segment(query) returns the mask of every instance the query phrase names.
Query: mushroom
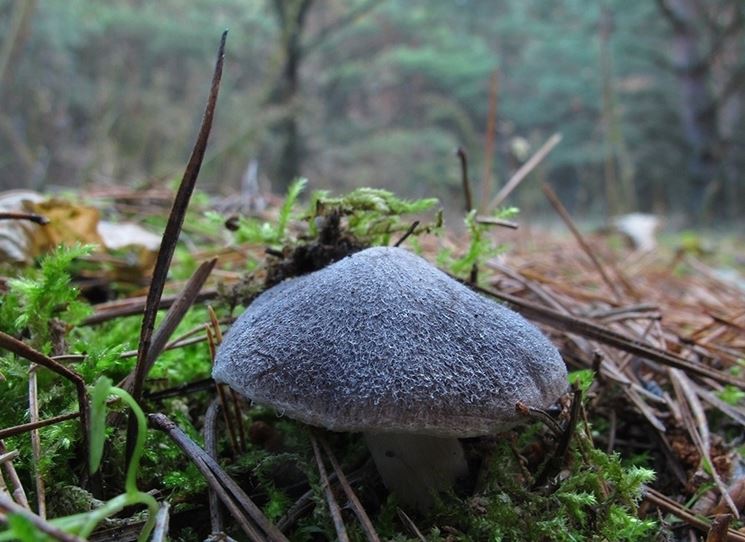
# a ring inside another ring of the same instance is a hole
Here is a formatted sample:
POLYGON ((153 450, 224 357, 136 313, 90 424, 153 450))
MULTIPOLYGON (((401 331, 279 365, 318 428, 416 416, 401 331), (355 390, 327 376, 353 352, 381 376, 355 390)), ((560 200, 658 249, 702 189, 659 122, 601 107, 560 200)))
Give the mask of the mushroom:
POLYGON ((497 433, 521 422, 515 406, 519 401, 530 407, 545 408, 555 402, 567 389, 566 368, 557 350, 538 329, 514 312, 468 289, 419 257, 401 248, 375 247, 358 252, 316 272, 285 281, 259 295, 230 329, 216 356, 213 376, 250 400, 273 407, 282 415, 333 431, 362 432, 384 483, 404 504, 422 511, 432 505, 434 493, 448 488, 468 471, 460 439, 497 433))

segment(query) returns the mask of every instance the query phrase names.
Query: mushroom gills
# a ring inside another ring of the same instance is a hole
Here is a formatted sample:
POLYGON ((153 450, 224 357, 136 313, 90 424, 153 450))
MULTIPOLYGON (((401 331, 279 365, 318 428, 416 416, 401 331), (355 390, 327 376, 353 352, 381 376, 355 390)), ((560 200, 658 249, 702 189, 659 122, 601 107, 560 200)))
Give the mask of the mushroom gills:
POLYGON ((452 488, 456 480, 467 475, 468 469, 462 445, 457 438, 446 438, 412 434, 390 433, 364 433, 365 438, 374 461, 386 487, 396 496, 403 505, 424 512, 431 508, 438 492, 452 488))

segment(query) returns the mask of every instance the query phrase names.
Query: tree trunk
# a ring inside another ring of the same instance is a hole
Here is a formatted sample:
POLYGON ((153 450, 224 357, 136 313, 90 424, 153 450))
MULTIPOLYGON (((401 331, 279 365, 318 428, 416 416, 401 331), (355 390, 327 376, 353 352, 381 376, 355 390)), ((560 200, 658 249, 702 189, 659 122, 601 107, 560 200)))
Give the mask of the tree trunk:
POLYGON ((304 55, 301 39, 308 12, 314 0, 275 0, 273 6, 280 27, 283 58, 283 65, 280 77, 270 95, 269 104, 280 106, 283 110, 282 118, 277 122, 275 129, 280 141, 280 150, 273 168, 272 183, 277 191, 284 192, 293 180, 300 175, 304 149, 298 118, 300 82, 299 78, 301 65, 304 55))
POLYGON ((720 140, 717 123, 717 109, 714 96, 710 90, 711 69, 709 61, 702 53, 701 33, 697 29, 698 14, 695 0, 659 0, 659 4, 673 28, 673 64, 679 84, 680 99, 680 113, 685 140, 690 148, 688 167, 690 186, 685 203, 690 216, 696 221, 700 221, 706 212, 707 204, 716 188, 719 175, 720 149, 720 140))

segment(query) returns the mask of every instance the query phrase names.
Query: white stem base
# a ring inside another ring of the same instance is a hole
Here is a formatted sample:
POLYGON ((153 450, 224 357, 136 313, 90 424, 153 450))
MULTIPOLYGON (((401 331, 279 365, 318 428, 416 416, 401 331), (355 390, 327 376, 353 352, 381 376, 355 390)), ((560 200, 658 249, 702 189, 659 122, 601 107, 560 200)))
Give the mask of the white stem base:
POLYGON ((468 470, 462 446, 459 439, 391 433, 365 433, 366 441, 378 470, 387 488, 396 495, 403 505, 425 513, 432 505, 437 493, 451 488, 457 479, 466 475, 468 470))

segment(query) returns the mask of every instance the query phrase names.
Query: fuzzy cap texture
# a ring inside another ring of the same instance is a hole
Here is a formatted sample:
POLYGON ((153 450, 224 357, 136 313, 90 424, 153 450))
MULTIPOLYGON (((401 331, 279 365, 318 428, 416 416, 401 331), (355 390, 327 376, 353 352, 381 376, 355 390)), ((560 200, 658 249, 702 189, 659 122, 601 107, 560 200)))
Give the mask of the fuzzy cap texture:
POLYGON ((529 406, 543 408, 553 403, 567 388, 566 368, 557 350, 539 330, 516 313, 468 289, 421 258, 401 248, 375 247, 354 254, 317 272, 285 281, 261 294, 231 327, 217 353, 213 376, 254 402, 275 407, 279 413, 309 424, 337 431, 404 432, 446 437, 465 437, 496 433, 524 420, 514 409, 518 400, 529 406))

